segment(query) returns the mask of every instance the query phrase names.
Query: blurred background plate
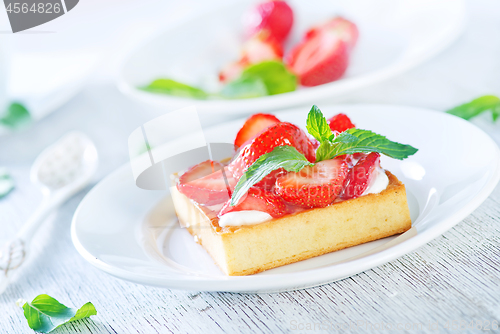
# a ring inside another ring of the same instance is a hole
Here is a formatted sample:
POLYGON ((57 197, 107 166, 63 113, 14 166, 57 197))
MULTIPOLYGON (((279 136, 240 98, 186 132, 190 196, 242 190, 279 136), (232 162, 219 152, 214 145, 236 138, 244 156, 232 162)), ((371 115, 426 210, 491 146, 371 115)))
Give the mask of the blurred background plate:
POLYGON ((450 45, 462 32, 465 19, 465 6, 463 0, 384 0, 375 2, 366 0, 340 0, 335 2, 323 0, 300 1, 289 1, 295 13, 295 23, 290 37, 285 47, 286 51, 299 41, 307 28, 336 15, 344 16, 359 25, 360 37, 351 59, 351 64, 343 78, 334 82, 310 88, 302 88, 294 92, 265 97, 241 100, 197 100, 143 92, 136 87, 147 85, 154 79, 165 77, 170 78, 209 90, 217 86, 217 74, 222 66, 237 59, 243 38, 242 17, 256 1, 247 1, 234 4, 191 18, 156 35, 145 43, 137 47, 126 57, 118 74, 118 86, 124 94, 152 105, 167 107, 172 110, 177 108, 195 104, 200 112, 223 113, 244 113, 282 109, 290 106, 316 103, 337 97, 349 92, 381 81, 397 75, 429 59, 450 45))

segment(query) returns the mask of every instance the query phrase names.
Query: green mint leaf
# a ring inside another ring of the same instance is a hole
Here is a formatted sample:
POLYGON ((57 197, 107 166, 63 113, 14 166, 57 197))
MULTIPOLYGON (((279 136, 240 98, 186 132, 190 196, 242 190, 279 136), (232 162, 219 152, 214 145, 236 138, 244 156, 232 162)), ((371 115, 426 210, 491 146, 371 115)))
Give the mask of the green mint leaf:
POLYGON ((260 78, 266 87, 269 95, 273 95, 283 93, 294 91, 297 86, 297 77, 292 73, 288 71, 283 63, 278 61, 265 61, 248 67, 243 72, 241 76, 243 78, 260 78))
POLYGON ((154 93, 164 94, 181 97, 200 99, 206 99, 209 95, 204 91, 198 88, 191 86, 169 79, 156 79, 148 85, 140 88, 142 90, 154 93))
POLYGON ((332 141, 328 141, 322 142, 316 153, 316 162, 331 159, 337 156, 348 154, 377 152, 396 159, 402 160, 415 153, 419 150, 409 145, 406 145, 391 141, 385 137, 368 130, 365 130, 353 128, 341 133, 332 141))
POLYGON ((0 124, 10 128, 15 129, 21 127, 25 125, 31 121, 31 116, 29 112, 25 106, 17 102, 15 102, 10 104, 5 113, 0 119, 0 124))
POLYGON ((298 152, 293 146, 279 146, 272 149, 274 150, 261 156, 252 164, 239 180, 233 192, 230 205, 232 206, 236 205, 243 196, 252 186, 262 180, 266 176, 273 171, 282 168, 290 172, 297 172, 306 166, 312 166, 313 164, 308 161, 302 153, 298 152))
POLYGON ((24 314, 30 328, 38 332, 44 333, 48 333, 58 327, 67 323, 89 317, 97 314, 94 306, 90 302, 85 304, 78 310, 65 306, 52 297, 45 294, 41 294, 34 299, 31 303, 25 302, 23 306, 24 314))
POLYGON ((12 178, 6 169, 2 168, 0 168, 0 199, 8 194, 13 190, 14 186, 14 182, 12 178))
POLYGON ((497 120, 500 115, 500 104, 499 104, 494 108, 492 110, 492 116, 494 123, 497 120))
POLYGON ((496 120, 498 118, 500 111, 500 98, 496 96, 490 95, 486 95, 475 99, 470 102, 460 105, 447 111, 449 113, 462 118, 468 120, 486 111, 491 110, 492 112, 493 120, 496 120))
POLYGON ((264 96, 269 95, 265 84, 261 78, 254 76, 243 76, 231 82, 224 86, 220 94, 222 97, 230 99, 239 99, 252 98, 264 96))
POLYGON ((308 114, 306 124, 306 128, 309 134, 311 135, 321 143, 324 141, 333 139, 334 136, 328 124, 326 119, 319 108, 314 104, 308 114))

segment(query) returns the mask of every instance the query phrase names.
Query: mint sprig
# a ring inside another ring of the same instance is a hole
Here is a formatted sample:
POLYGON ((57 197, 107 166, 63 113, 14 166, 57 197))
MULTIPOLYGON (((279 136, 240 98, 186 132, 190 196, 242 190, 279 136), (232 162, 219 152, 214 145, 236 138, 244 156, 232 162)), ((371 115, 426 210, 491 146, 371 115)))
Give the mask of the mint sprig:
POLYGON ((333 141, 327 140, 322 142, 316 153, 316 162, 324 160, 328 160, 344 154, 365 153, 377 152, 396 159, 402 160, 415 153, 419 150, 409 145, 406 145, 391 141, 384 136, 380 135, 368 130, 364 130, 353 128, 339 134, 333 141))
POLYGON ((0 199, 2 198, 11 192, 14 188, 14 182, 8 171, 4 168, 0 168, 0 199))
POLYGON ((308 115, 306 123, 306 127, 309 133, 321 143, 316 152, 316 162, 332 159, 338 156, 346 154, 378 152, 393 158, 402 160, 411 155, 415 154, 418 150, 410 145, 406 145, 391 141, 385 137, 368 130, 356 129, 349 129, 335 136, 330 129, 326 119, 319 108, 314 104, 308 115))
POLYGON ((139 88, 145 91, 156 93, 188 98, 205 99, 209 97, 209 94, 199 88, 188 85, 171 79, 165 78, 160 79, 153 80, 149 85, 139 88))
POLYGON ((23 104, 16 102, 12 102, 8 107, 4 114, 0 118, 0 125, 13 129, 17 129, 27 124, 31 121, 31 116, 27 108, 23 104))
POLYGON ((240 99, 260 97, 269 95, 267 88, 264 82, 261 78, 252 76, 247 77, 243 76, 225 85, 222 89, 220 93, 221 96, 228 99, 240 99))
POLYGON ((30 303, 23 301, 20 304, 24 311, 24 315, 30 328, 38 332, 44 333, 48 333, 60 326, 65 324, 92 316, 98 314, 92 303, 88 302, 78 309, 70 308, 62 304, 51 296, 44 294, 38 296, 30 303))
POLYGON ((239 180, 233 192, 230 205, 234 206, 252 186, 262 180, 266 176, 273 171, 282 168, 289 172, 297 172, 306 166, 312 166, 313 164, 308 161, 303 154, 297 151, 297 149, 291 146, 277 146, 272 151, 261 156, 252 164, 239 180))
POLYGON ((269 95, 279 94, 289 92, 296 90, 297 84, 297 77, 287 69, 283 62, 277 61, 264 61, 247 67, 243 72, 241 76, 242 79, 249 78, 260 79, 264 84, 269 95))
POLYGON ((496 96, 492 95, 486 95, 475 99, 467 103, 458 106, 451 109, 446 112, 467 120, 479 115, 484 112, 491 111, 492 115, 493 121, 496 121, 500 115, 500 98, 496 96))
POLYGON ((320 109, 315 105, 313 105, 308 114, 306 124, 306 128, 309 134, 313 136, 317 140, 321 143, 322 142, 331 140, 335 137, 329 126, 326 119, 323 115, 320 109))
MULTIPOLYGON (((350 129, 335 136, 329 126, 326 119, 319 108, 314 105, 309 112, 306 123, 306 127, 309 133, 321 143, 316 152, 316 162, 327 160, 346 154, 379 152, 393 158, 402 160, 415 153, 419 150, 409 145, 406 145, 391 141, 385 137, 368 130, 355 129, 350 129)), ((315 165, 307 160, 304 155, 299 152, 292 146, 277 146, 270 152, 259 157, 247 170, 239 180, 232 195, 230 206, 234 206, 252 186, 259 182, 266 176, 273 171, 282 168, 289 172, 299 172, 303 167, 315 165)))

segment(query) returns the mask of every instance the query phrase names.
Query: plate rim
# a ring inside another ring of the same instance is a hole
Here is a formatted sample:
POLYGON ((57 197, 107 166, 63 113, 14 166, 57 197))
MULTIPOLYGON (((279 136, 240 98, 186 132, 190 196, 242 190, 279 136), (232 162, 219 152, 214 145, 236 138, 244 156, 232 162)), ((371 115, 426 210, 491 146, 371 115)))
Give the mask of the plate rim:
MULTIPOLYGON (((486 184, 471 200, 450 215, 442 218, 440 223, 403 242, 373 254, 352 260, 317 268, 308 269, 297 272, 265 275, 233 276, 223 276, 215 278, 183 275, 181 280, 175 276, 164 278, 160 285, 158 282, 159 278, 132 272, 111 265, 93 256, 83 245, 78 238, 76 227, 79 214, 85 204, 86 200, 117 175, 123 173, 125 169, 131 169, 128 162, 119 167, 100 181, 88 192, 79 204, 73 216, 71 226, 71 236, 74 246, 82 257, 95 267, 113 276, 136 283, 166 288, 196 291, 209 291, 253 293, 291 291, 326 284, 349 277, 397 259, 421 247, 444 233, 459 223, 476 209, 486 200, 496 187, 500 179, 500 149, 494 140, 485 132, 474 124, 455 116, 431 109, 418 107, 396 105, 360 103, 339 105, 335 104, 326 105, 322 108, 378 108, 405 109, 404 114, 408 111, 437 114, 461 122, 481 132, 490 143, 497 149, 493 152, 495 167, 486 184), (261 288, 248 289, 246 286, 249 282, 261 288), (285 285, 276 277, 287 278, 285 285), (201 289, 196 284, 201 282, 205 285, 201 289)), ((231 120, 211 127, 207 130, 244 120, 241 118, 236 120, 231 120)), ((293 113, 299 111, 299 108, 293 108, 283 113, 293 113)))
POLYGON ((252 3, 250 0, 239 3, 230 3, 217 6, 214 10, 194 13, 176 23, 163 28, 150 36, 144 42, 134 46, 121 58, 115 81, 116 86, 122 94, 135 100, 149 105, 161 107, 180 108, 188 104, 196 104, 199 109, 208 114, 228 114, 238 110, 238 114, 243 114, 258 110, 266 111, 286 109, 302 104, 306 101, 310 101, 324 99, 333 96, 338 98, 346 94, 384 81, 408 71, 433 58, 451 46, 464 33, 467 22, 466 0, 457 0, 453 2, 458 11, 455 24, 439 41, 427 48, 425 53, 404 62, 396 61, 382 68, 350 78, 346 78, 314 87, 308 87, 306 92, 299 90, 291 92, 257 98, 229 100, 199 100, 145 92, 131 85, 125 78, 124 69, 131 59, 139 49, 153 42, 162 35, 174 30, 183 25, 198 18, 214 14, 217 10, 226 9, 252 3))

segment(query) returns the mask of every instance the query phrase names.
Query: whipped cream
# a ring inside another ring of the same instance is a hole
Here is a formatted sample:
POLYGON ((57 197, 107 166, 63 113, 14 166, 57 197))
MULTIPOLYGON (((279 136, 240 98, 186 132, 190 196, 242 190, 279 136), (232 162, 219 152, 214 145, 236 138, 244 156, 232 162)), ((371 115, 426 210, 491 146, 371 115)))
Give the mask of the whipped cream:
POLYGON ((259 224, 267 221, 272 219, 272 216, 265 212, 254 210, 249 210, 245 211, 240 211, 230 212, 225 214, 220 217, 218 222, 219 226, 223 227, 230 226, 242 226, 259 224))
POLYGON ((372 178, 372 179, 366 190, 363 192, 362 197, 363 195, 372 194, 376 194, 381 192, 386 189, 389 183, 389 180, 386 174, 384 169, 377 167, 375 171, 373 172, 377 174, 372 178))

